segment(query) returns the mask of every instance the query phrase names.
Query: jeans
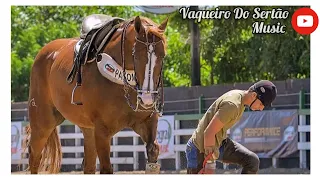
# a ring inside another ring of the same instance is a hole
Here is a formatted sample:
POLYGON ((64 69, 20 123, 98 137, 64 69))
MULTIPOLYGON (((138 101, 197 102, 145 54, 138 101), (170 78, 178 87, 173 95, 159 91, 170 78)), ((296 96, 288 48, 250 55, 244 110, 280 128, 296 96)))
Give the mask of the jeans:
MULTIPOLYGON (((220 154, 217 160, 225 163, 229 163, 241 165, 243 169, 241 173, 244 174, 254 174, 258 172, 260 162, 258 156, 254 153, 242 145, 233 140, 229 138, 225 138, 227 139, 223 140, 221 145, 219 149, 220 154)), ((193 143, 191 139, 190 138, 187 144, 185 154, 186 152, 187 164, 187 173, 190 174, 196 174, 202 169, 202 165, 205 157, 204 153, 201 153, 193 143)))

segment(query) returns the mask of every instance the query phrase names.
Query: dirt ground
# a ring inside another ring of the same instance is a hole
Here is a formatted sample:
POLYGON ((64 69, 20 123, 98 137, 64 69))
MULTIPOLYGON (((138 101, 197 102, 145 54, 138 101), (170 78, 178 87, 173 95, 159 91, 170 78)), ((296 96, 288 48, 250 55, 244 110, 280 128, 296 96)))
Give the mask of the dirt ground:
MULTIPOLYGON (((310 170, 306 169, 294 168, 290 169, 284 168, 265 168, 267 169, 263 169, 259 170, 259 174, 310 174, 310 170)), ((227 170, 217 169, 216 172, 216 174, 239 174, 241 173, 241 169, 227 170)), ((120 171, 118 172, 113 173, 115 174, 145 174, 145 172, 143 171, 120 171)), ((186 170, 182 170, 178 171, 161 171, 160 175, 161 174, 186 174, 186 170)), ((83 172, 81 171, 74 171, 70 172, 62 172, 59 174, 83 174, 83 172)), ((12 174, 30 174, 30 172, 12 172, 12 174)), ((96 174, 99 174, 99 172, 96 172, 96 174)), ((40 174, 44 174, 46 173, 42 173, 40 174)))

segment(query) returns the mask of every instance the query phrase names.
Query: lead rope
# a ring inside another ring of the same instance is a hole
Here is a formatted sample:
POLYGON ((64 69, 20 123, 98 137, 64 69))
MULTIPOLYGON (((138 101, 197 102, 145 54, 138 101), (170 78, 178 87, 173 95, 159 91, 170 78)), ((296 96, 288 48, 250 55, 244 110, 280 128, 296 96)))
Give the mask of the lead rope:
MULTIPOLYGON (((124 93, 125 93, 124 95, 126 99, 128 105, 135 111, 139 110, 138 109, 138 106, 134 107, 131 103, 130 101, 129 88, 127 87, 131 87, 134 91, 135 89, 129 84, 128 83, 126 77, 125 65, 124 52, 124 46, 126 30, 128 27, 131 21, 126 24, 125 25, 122 32, 121 37, 121 56, 123 72, 124 93)), ((136 76, 135 72, 134 71, 134 76, 136 76)), ((138 83, 136 80, 136 84, 138 83)), ((138 102, 138 99, 137 100, 138 102)))
POLYGON ((203 168, 197 173, 200 174, 204 174, 206 163, 207 165, 207 162, 211 157, 213 153, 209 153, 211 154, 207 155, 203 162, 203 168))

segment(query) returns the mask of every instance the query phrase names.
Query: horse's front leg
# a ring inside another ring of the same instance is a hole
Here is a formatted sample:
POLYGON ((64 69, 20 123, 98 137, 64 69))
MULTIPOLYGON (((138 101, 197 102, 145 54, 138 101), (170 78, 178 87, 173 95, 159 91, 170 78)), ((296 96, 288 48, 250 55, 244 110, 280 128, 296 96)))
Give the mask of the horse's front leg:
POLYGON ((139 134, 142 139, 146 144, 146 151, 148 160, 146 166, 146 174, 159 174, 160 172, 160 164, 157 163, 159 152, 159 146, 156 140, 157 130, 158 120, 156 115, 153 115, 151 118, 138 124, 137 122, 132 128, 137 134, 139 134))
POLYGON ((112 136, 108 130, 103 124, 97 123, 96 122, 95 129, 95 140, 96 148, 100 164, 100 174, 113 174, 113 170, 110 159, 111 140, 112 136))
POLYGON ((84 136, 84 160, 83 164, 84 168, 83 167, 84 173, 85 174, 95 174, 96 170, 96 162, 97 154, 96 150, 95 141, 94 129, 84 128, 82 128, 80 127, 84 136))

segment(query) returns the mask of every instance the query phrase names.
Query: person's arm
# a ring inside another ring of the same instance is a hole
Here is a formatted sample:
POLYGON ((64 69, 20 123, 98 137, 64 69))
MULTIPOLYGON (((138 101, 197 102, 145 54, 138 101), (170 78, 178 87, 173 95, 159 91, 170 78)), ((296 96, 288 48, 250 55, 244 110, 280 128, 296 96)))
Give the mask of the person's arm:
POLYGON ((216 142, 215 141, 215 136, 224 126, 224 125, 234 118, 237 113, 237 108, 233 103, 229 102, 222 102, 221 105, 218 110, 215 114, 210 122, 204 132, 204 146, 205 150, 207 148, 214 147, 216 142))
POLYGON ((205 147, 214 146, 215 144, 215 138, 214 138, 216 133, 218 132, 223 128, 224 124, 225 123, 221 122, 219 115, 219 113, 216 113, 205 130, 204 133, 204 145, 205 147))

